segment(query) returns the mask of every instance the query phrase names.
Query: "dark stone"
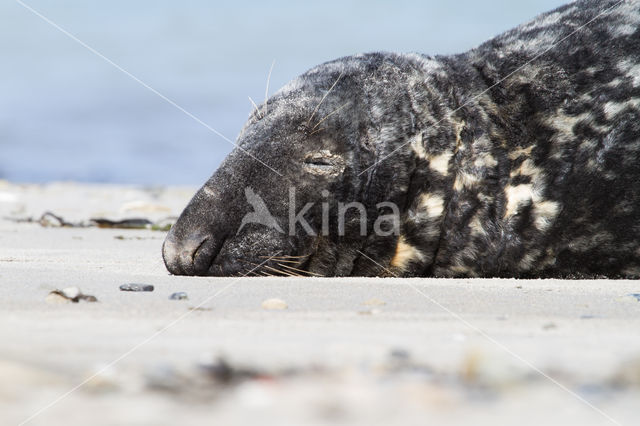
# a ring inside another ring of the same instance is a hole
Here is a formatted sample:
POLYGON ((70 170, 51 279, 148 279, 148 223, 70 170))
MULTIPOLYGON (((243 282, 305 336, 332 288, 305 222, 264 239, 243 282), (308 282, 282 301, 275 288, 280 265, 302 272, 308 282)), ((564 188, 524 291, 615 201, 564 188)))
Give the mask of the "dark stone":
POLYGON ((150 292, 154 290, 154 286, 152 285, 147 284, 131 283, 127 283, 125 284, 124 284, 119 287, 121 291, 145 292, 150 292))

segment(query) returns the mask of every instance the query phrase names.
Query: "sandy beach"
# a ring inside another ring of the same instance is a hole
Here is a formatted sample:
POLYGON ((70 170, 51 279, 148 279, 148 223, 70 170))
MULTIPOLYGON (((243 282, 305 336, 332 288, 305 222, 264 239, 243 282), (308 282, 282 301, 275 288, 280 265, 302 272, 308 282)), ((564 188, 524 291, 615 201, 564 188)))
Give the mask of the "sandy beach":
POLYGON ((532 424, 583 425, 636 424, 640 397, 640 282, 630 281, 375 279, 351 278, 201 278, 169 276, 159 254, 165 233, 161 230, 93 227, 91 219, 147 218, 158 229, 180 213, 196 188, 149 188, 61 183, 42 185, 21 185, 0 181, 0 411, 0 425, 47 425, 300 424, 532 424), (74 287, 97 300, 69 301, 50 292, 74 287), (152 292, 120 291, 120 286, 129 283, 154 285, 152 292), (51 216, 40 222, 44 212, 51 212, 73 226, 64 226, 51 216), (182 299, 170 300, 171 294, 184 292, 182 299))

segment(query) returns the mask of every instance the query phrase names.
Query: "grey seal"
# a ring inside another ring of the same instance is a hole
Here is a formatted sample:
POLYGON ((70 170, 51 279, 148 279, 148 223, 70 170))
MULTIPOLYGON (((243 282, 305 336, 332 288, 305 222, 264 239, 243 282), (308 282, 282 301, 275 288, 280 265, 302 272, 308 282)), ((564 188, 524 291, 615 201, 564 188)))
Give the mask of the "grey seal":
POLYGON ((190 275, 264 275, 494 277, 640 277, 640 1, 587 1, 567 4, 461 54, 440 57, 417 54, 373 53, 346 57, 317 66, 286 85, 252 113, 238 137, 237 146, 192 199, 166 237, 162 255, 170 273, 190 275))

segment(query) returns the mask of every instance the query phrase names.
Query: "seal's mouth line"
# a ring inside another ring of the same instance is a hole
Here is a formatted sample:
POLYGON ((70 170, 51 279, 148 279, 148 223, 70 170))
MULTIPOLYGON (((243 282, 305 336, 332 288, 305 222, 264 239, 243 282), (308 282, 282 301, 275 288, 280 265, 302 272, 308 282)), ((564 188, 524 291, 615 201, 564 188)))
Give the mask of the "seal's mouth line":
POLYGON ((222 267, 220 264, 216 264, 217 261, 227 240, 227 236, 225 235, 222 240, 219 246, 218 252, 213 256, 212 257, 211 261, 207 269, 210 271, 214 266, 217 266, 222 272, 222 267))

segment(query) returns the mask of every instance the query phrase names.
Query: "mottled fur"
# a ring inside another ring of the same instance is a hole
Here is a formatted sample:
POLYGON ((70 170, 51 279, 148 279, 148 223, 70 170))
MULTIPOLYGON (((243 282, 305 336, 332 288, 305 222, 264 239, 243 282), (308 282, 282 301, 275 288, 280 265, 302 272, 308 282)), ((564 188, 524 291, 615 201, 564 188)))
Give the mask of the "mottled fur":
POLYGON ((196 195, 168 237, 164 249, 165 264, 172 273, 223 275, 247 271, 241 259, 249 259, 254 265, 277 253, 306 256, 297 263, 299 269, 323 275, 390 275, 418 276, 613 277, 640 278, 640 1, 587 1, 568 4, 460 55, 431 57, 423 55, 377 53, 347 57, 313 68, 269 99, 267 116, 254 113, 237 140, 240 146, 285 175, 284 179, 236 149, 196 195), (317 203, 308 211, 309 223, 319 226, 319 202, 361 201, 371 217, 383 213, 374 206, 381 201, 392 201, 402 208, 400 235, 379 236, 370 231, 366 237, 358 236, 359 215, 348 216, 346 236, 311 237, 301 232, 291 238, 256 224, 233 235, 247 209, 242 188, 249 186, 264 198, 275 217, 286 218, 288 187, 296 186, 296 204, 317 203), (327 157, 326 164, 312 167, 307 161, 308 156, 327 157))

